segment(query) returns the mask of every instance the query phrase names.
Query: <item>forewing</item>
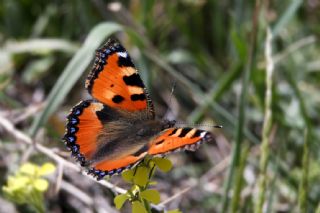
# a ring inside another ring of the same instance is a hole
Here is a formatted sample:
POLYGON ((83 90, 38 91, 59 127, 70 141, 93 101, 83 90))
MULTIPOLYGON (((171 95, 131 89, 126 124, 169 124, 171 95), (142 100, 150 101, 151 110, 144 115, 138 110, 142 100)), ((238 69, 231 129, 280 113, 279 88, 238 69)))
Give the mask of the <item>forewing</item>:
POLYGON ((86 80, 86 88, 93 97, 103 103, 111 107, 131 112, 138 111, 146 111, 150 119, 154 119, 154 112, 153 105, 142 80, 131 59, 127 51, 119 42, 110 39, 103 47, 97 50, 94 64, 92 69, 86 80))

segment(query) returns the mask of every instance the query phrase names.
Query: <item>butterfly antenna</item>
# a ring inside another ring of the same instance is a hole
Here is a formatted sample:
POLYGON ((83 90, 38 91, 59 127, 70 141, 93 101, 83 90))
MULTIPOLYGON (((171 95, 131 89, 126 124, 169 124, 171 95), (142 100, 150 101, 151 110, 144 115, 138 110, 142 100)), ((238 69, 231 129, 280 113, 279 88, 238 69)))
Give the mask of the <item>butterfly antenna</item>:
POLYGON ((168 105, 169 103, 169 113, 171 111, 172 114, 174 114, 174 110, 172 108, 172 100, 173 94, 175 90, 177 82, 175 79, 172 84, 172 86, 171 90, 168 105))
POLYGON ((170 107, 171 103, 174 91, 175 90, 177 81, 175 79, 174 82, 173 82, 170 94, 169 101, 169 105, 170 107))
POLYGON ((167 101, 168 109, 165 116, 163 117, 167 120, 171 120, 173 119, 169 117, 171 117, 175 118, 175 114, 174 110, 172 106, 172 99, 174 91, 176 87, 176 80, 174 80, 172 84, 172 86, 168 102, 167 101))
POLYGON ((183 125, 183 126, 187 125, 188 126, 199 127, 203 127, 218 128, 223 128, 223 126, 221 125, 203 124, 196 123, 190 123, 178 122, 175 124, 179 125, 183 125))

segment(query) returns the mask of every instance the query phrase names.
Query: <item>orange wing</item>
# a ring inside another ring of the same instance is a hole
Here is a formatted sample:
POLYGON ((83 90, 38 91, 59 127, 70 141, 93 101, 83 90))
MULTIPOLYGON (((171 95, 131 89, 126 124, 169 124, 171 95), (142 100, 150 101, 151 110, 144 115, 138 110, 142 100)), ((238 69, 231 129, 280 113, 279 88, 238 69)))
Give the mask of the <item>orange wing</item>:
POLYGON ((120 174, 123 170, 128 169, 137 164, 146 156, 147 152, 141 152, 143 153, 127 155, 123 157, 117 159, 111 160, 104 160, 98 163, 94 166, 94 169, 100 171, 104 172, 111 176, 112 175, 116 173, 120 174))
POLYGON ((86 81, 86 87, 91 95, 96 99, 111 107, 131 112, 147 110, 150 118, 154 118, 154 111, 152 102, 140 77, 128 53, 122 45, 116 41, 110 39, 105 45, 96 52, 96 57, 94 65, 86 81))
POLYGON ((149 147, 148 154, 153 155, 161 155, 169 153, 173 151, 187 150, 194 151, 199 147, 201 143, 214 140, 211 133, 203 130, 199 130, 194 128, 171 128, 163 131, 160 135, 155 138, 149 143, 149 147))

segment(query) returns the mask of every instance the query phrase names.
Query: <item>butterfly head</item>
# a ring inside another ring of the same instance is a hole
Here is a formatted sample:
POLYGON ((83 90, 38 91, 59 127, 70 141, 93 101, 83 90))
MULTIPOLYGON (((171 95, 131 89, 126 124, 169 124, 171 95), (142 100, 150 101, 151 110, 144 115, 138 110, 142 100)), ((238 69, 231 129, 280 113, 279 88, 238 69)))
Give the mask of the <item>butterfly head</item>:
POLYGON ((172 127, 175 125, 176 121, 162 120, 152 120, 141 123, 142 122, 140 122, 133 125, 136 130, 135 131, 137 136, 146 137, 157 135, 160 132, 164 130, 172 127))
POLYGON ((163 130, 166 129, 170 128, 175 126, 176 122, 175 120, 169 120, 165 119, 161 121, 161 123, 163 130))

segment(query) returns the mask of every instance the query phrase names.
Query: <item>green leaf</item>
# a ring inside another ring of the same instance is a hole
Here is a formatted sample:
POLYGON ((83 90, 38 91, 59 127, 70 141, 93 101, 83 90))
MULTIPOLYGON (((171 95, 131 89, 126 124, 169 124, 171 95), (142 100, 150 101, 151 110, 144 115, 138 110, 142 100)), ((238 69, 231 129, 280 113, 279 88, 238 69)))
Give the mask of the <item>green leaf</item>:
POLYGON ((36 179, 33 183, 33 187, 34 185, 35 189, 41 192, 43 192, 47 190, 49 185, 47 180, 40 178, 36 179))
POLYGON ((123 172, 122 171, 122 175, 121 173, 123 180, 124 180, 129 183, 132 183, 132 180, 134 176, 132 175, 134 174, 133 170, 127 170, 123 172))
POLYGON ((128 199, 129 198, 127 194, 119 194, 121 195, 117 195, 114 199, 114 202, 117 209, 121 209, 123 205, 128 199))
POLYGON ((157 190, 151 189, 147 190, 146 190, 140 193, 140 196, 150 202, 155 203, 153 204, 158 204, 160 201, 160 194, 157 190))
POLYGON ((166 158, 154 158, 153 160, 158 167, 161 171, 166 172, 170 171, 172 167, 172 165, 171 161, 166 158))
POLYGON ((178 209, 174 209, 176 210, 170 210, 166 212, 168 213, 181 213, 183 212, 178 209))
POLYGON ((144 186, 147 184, 149 177, 149 169, 145 167, 141 166, 140 165, 137 169, 136 173, 134 177, 134 183, 138 185, 143 187, 144 186))
POLYGON ((49 71, 49 69, 55 62, 54 58, 53 56, 49 56, 47 57, 46 57, 32 61, 29 63, 23 72, 22 75, 23 82, 25 82, 28 84, 37 83, 35 82, 39 81, 44 74, 45 72, 49 71))
POLYGON ((138 201, 134 201, 132 204, 132 213, 147 213, 147 211, 143 205, 138 201))
POLYGON ((42 165, 39 170, 39 176, 42 176, 50 174, 54 172, 56 168, 54 164, 50 163, 46 163, 42 165))
POLYGON ((111 34, 121 30, 122 28, 121 26, 115 23, 108 22, 104 22, 95 26, 91 31, 87 38, 86 38, 85 42, 78 52, 74 56, 68 64, 60 76, 55 85, 48 96, 46 100, 46 105, 44 109, 40 114, 33 122, 32 126, 30 130, 31 135, 34 136, 38 130, 48 119, 55 111, 65 99, 68 93, 72 88, 77 81, 82 75, 85 70, 92 60, 94 56, 94 52, 108 36, 112 35, 111 34))
POLYGON ((19 172, 24 174, 31 175, 35 175, 38 170, 38 167, 34 164, 30 163, 26 163, 24 164, 20 167, 19 172))
POLYGON ((150 181, 149 184, 149 186, 153 186, 158 184, 158 182, 156 181, 150 181))
POLYGON ((239 35, 235 29, 231 32, 231 39, 234 45, 237 52, 237 54, 241 61, 245 61, 247 54, 247 48, 246 43, 239 35))

